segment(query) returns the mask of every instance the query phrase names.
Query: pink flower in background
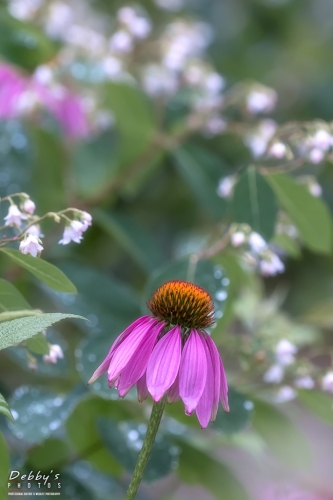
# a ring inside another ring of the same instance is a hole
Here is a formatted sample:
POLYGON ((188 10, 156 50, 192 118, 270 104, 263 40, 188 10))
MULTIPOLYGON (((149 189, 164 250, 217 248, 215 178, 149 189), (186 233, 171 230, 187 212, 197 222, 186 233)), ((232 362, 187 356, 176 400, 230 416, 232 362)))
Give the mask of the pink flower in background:
POLYGON ((65 245, 70 243, 72 241, 76 243, 80 243, 82 239, 83 231, 84 233, 87 229, 87 225, 79 221, 75 220, 73 220, 70 224, 69 226, 66 226, 63 234, 63 238, 59 241, 59 244, 65 245))
POLYGON ((61 125, 65 133, 71 138, 76 139, 87 135, 89 128, 87 119, 82 102, 77 95, 69 90, 65 87, 59 85, 43 83, 37 79, 24 76, 11 66, 4 64, 0 64, 0 118, 11 118, 23 115, 32 111, 37 107, 41 106, 49 110, 61 125))
POLYGON ((36 207, 34 202, 30 199, 28 199, 23 203, 23 207, 22 207, 24 211, 30 214, 33 214, 35 210, 36 207))
POLYGON ((92 225, 92 216, 87 212, 83 211, 82 214, 82 221, 87 227, 92 225))
POLYGON ((6 217, 4 217, 6 227, 7 226, 13 226, 20 227, 22 223, 22 220, 26 219, 26 216, 22 214, 22 213, 15 204, 13 204, 9 206, 9 208, 8 213, 6 217))
POLYGON ((34 257, 38 257, 37 256, 43 249, 43 247, 39 242, 37 237, 31 234, 28 234, 28 235, 25 239, 21 241, 19 248, 22 254, 29 254, 34 257))
POLYGON ((25 90, 26 84, 24 80, 14 69, 7 65, 0 64, 0 118, 10 118, 17 115, 17 103, 20 97, 25 90))
POLYGON ((294 484, 286 483, 278 483, 274 484, 271 484, 265 488, 259 500, 330 500, 330 498, 323 494, 313 491, 306 491, 300 486, 294 484))
POLYGON ((139 401, 143 401, 150 393, 156 403, 166 394, 168 403, 183 399, 186 415, 195 411, 202 427, 207 427, 208 423, 215 420, 220 400, 225 411, 229 411, 227 382, 222 361, 213 341, 204 329, 214 324, 214 304, 209 294, 199 286, 183 281, 172 281, 164 284, 154 293, 147 305, 151 312, 152 316, 143 316, 130 325, 114 342, 107 356, 92 376, 89 383, 93 382, 107 370, 109 387, 115 386, 120 396, 124 397, 131 388, 136 384, 139 401))
POLYGON ((58 360, 59 359, 63 359, 64 355, 62 349, 59 345, 55 344, 51 344, 53 345, 50 345, 50 350, 48 355, 44 355, 43 358, 44 363, 49 364, 56 364, 58 360))

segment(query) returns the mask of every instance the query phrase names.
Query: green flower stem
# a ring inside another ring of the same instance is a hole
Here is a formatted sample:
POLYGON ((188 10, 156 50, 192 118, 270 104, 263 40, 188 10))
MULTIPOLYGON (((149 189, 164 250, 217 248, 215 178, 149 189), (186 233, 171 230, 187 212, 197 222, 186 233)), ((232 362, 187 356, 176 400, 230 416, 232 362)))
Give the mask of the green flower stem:
POLYGON ((146 466, 150 456, 155 439, 162 417, 166 401, 166 395, 158 402, 153 404, 153 406, 148 425, 145 439, 140 452, 126 496, 126 500, 134 500, 143 477, 146 466))

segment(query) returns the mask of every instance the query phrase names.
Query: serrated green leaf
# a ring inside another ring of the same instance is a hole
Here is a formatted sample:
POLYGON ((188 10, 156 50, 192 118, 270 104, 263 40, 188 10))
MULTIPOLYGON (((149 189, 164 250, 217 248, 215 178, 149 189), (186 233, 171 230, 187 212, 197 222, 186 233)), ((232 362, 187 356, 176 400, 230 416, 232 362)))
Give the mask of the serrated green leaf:
POLYGON ((235 187, 232 204, 232 209, 235 221, 239 223, 246 223, 250 225, 252 229, 262 235, 266 241, 270 240, 274 233, 277 214, 277 204, 275 195, 272 189, 263 176, 258 172, 254 166, 249 166, 238 181, 235 187))
POLYGON ((101 210, 95 210, 93 213, 94 219, 106 232, 110 234, 129 255, 146 271, 150 272, 163 263, 163 258, 161 253, 148 233, 136 224, 134 219, 123 214, 115 213, 107 213, 101 210))
POLYGON ((192 153, 192 150, 184 147, 180 147, 172 152, 174 163, 179 173, 189 186, 197 199, 201 204, 204 207, 214 216, 216 220, 221 220, 225 212, 226 204, 224 200, 217 195, 217 181, 215 185, 206 173, 204 164, 200 164, 192 153))
POLYGON ((333 425, 333 399, 332 395, 328 394, 315 390, 298 390, 298 395, 299 399, 303 405, 322 420, 328 424, 333 425))
POLYGON ((9 455, 6 443, 4 437, 2 433, 0 433, 0 499, 5 500, 7 497, 7 487, 8 479, 9 475, 10 463, 9 455))
POLYGON ((38 333, 44 330, 53 324, 63 319, 70 318, 75 318, 86 319, 81 316, 71 314, 51 313, 46 313, 31 317, 26 317, 6 322, 0 324, 0 350, 15 345, 32 337, 38 333))
POLYGON ((26 340, 26 347, 31 351, 37 354, 45 355, 49 354, 49 345, 47 340, 45 336, 41 332, 26 340))
POLYGON ((231 472, 226 465, 215 459, 209 454, 196 448, 195 446, 181 439, 177 439, 176 442, 181 447, 181 451, 177 473, 184 482, 190 484, 199 484, 203 486, 214 495, 217 500, 224 498, 228 500, 249 500, 249 497, 241 484, 231 472))
POLYGON ((1 248, 0 251, 9 257, 13 262, 27 270, 55 291, 66 293, 77 293, 76 287, 65 275, 62 271, 55 266, 41 259, 33 257, 29 255, 23 255, 20 251, 7 248, 1 248))
POLYGON ((28 303, 20 292, 16 289, 14 285, 6 280, 0 278, 0 312, 5 311, 15 311, 21 309, 32 309, 28 303))
POLYGON ((0 313, 0 323, 3 322, 23 317, 31 316, 35 316, 41 314, 41 312, 39 311, 28 309, 30 310, 25 310, 11 311, 0 313))
POLYGON ((290 419, 273 406, 263 401, 251 398, 254 402, 254 413, 252 421, 253 428, 263 439, 271 452, 285 464, 294 469, 300 469, 311 466, 312 462, 312 458, 309 445, 302 433, 294 426, 290 419))
POLYGON ((9 406, 4 397, 0 394, 0 412, 12 421, 14 421, 14 419, 11 413, 9 406))
POLYGON ((303 241, 310 250, 320 253, 330 253, 332 246, 332 220, 327 206, 321 199, 312 195, 305 186, 299 184, 289 177, 281 174, 267 176, 267 180, 275 192, 282 207, 287 213, 296 226, 303 241))

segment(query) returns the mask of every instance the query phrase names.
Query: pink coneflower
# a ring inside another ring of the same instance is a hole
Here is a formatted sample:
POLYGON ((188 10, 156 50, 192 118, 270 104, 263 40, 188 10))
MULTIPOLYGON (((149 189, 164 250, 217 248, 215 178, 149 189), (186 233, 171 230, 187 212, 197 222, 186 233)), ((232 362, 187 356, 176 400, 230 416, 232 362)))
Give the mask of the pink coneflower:
POLYGON ((14 118, 31 113, 40 107, 45 108, 53 115, 60 124, 67 136, 73 139, 78 139, 86 136, 89 132, 89 125, 84 107, 78 96, 67 88, 61 85, 52 84, 48 85, 26 75, 22 74, 13 67, 6 64, 0 63, 0 118, 14 118))
POLYGON ((139 402, 143 401, 150 393, 156 403, 166 394, 169 403, 182 399, 185 405, 186 415, 195 411, 202 427, 207 427, 208 423, 215 420, 220 399, 225 411, 229 411, 227 394, 228 390, 224 367, 216 346, 205 329, 214 323, 214 305, 211 297, 205 290, 193 284, 183 281, 170 281, 159 287, 147 304, 152 315, 141 317, 129 326, 114 342, 108 354, 91 378, 89 383, 93 382, 102 374, 108 370, 109 387, 115 386, 118 390, 119 396, 124 397, 131 388, 136 384, 139 402))

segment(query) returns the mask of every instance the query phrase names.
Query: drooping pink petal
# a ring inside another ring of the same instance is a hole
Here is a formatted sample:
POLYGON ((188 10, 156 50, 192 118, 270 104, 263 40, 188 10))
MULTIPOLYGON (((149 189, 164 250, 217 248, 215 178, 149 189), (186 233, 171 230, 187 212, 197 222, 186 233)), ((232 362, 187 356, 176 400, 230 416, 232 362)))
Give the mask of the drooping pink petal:
POLYGON ((108 371, 108 378, 109 382, 117 378, 136 352, 141 343, 149 332, 152 326, 151 321, 147 321, 134 328, 130 334, 118 344, 112 355, 110 365, 108 371))
POLYGON ((137 327, 143 324, 148 323, 152 321, 152 316, 143 316, 135 321, 124 330, 116 339, 112 345, 107 355, 101 364, 96 370, 88 382, 89 385, 94 382, 100 376, 106 371, 108 370, 110 364, 111 358, 115 350, 128 335, 137 327))
POLYGON ((214 400, 214 368, 210 352, 208 348, 207 344, 203 338, 203 343, 205 347, 207 363, 207 374, 206 383, 202 394, 198 404, 196 408, 196 413, 199 421, 202 428, 207 428, 212 412, 214 400))
POLYGON ((214 375, 213 388, 212 388, 214 396, 213 397, 213 403, 211 417, 211 421, 213 422, 215 421, 219 404, 220 394, 221 377, 220 368, 220 356, 216 346, 211 337, 207 334, 205 337, 206 344, 209 350, 211 358, 211 362, 213 369, 214 375))
POLYGON ((144 373, 140 379, 137 382, 136 387, 137 385, 138 401, 141 402, 142 402, 148 397, 149 393, 147 386, 146 379, 146 373, 144 373))
POLYGON ((180 399, 179 388, 179 372, 174 382, 170 388, 169 388, 167 396, 167 402, 170 403, 176 402, 176 401, 180 399))
POLYGON ((120 378, 120 383, 118 389, 120 397, 124 397, 130 389, 141 377, 145 373, 149 359, 158 337, 164 327, 164 323, 159 322, 157 325, 153 325, 139 346, 135 354, 122 371, 120 378))
POLYGON ((220 360, 220 398, 223 408, 226 412, 229 412, 230 410, 228 402, 228 388, 227 381, 223 364, 221 357, 220 360))
POLYGON ((89 385, 96 381, 102 374, 108 370, 110 363, 110 358, 109 353, 107 356, 95 371, 90 379, 89 378, 88 385, 89 385))
POLYGON ((175 326, 158 341, 150 357, 147 368, 147 387, 155 402, 160 400, 164 394, 171 386, 175 380, 179 369, 181 354, 181 329, 179 326, 175 326))
POLYGON ((204 345, 200 335, 197 330, 192 329, 190 335, 185 344, 182 354, 179 372, 179 392, 182 399, 184 401, 186 413, 191 414, 197 406, 204 389, 206 383, 207 373, 207 358, 204 345))

